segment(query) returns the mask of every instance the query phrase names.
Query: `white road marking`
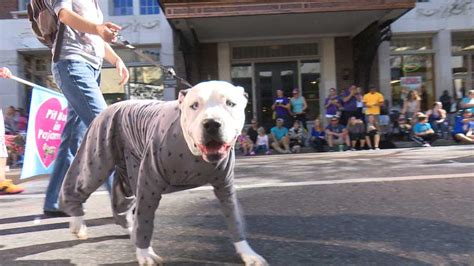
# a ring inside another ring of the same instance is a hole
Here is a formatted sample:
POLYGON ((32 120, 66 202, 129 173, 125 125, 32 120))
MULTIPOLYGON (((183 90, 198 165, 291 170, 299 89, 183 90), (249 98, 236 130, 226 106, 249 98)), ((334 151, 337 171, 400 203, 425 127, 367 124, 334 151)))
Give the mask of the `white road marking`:
MULTIPOLYGON (((270 182, 255 184, 236 184, 236 189, 239 190, 259 188, 293 187, 302 186, 334 185, 341 184, 373 183, 395 182, 429 180, 445 179, 468 178, 474 178, 474 172, 472 173, 444 174, 440 175, 420 175, 414 176, 392 177, 383 177, 361 178, 344 179, 336 180, 303 181, 299 182, 270 182)), ((2 199, 15 199, 38 198, 45 198, 44 194, 17 194, 15 195, 6 195, 0 196, 0 204, 2 199)), ((204 186, 188 190, 189 191, 205 191, 212 190, 212 186, 204 186)), ((108 195, 108 191, 100 191, 92 193, 94 195, 108 195)))

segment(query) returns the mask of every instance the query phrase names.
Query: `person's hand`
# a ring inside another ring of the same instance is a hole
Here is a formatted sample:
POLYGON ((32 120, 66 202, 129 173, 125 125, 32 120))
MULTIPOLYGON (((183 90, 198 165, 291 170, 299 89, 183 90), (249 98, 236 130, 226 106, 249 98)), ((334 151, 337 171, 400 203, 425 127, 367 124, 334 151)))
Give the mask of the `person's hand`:
POLYGON ((108 43, 112 43, 116 41, 118 31, 121 30, 121 27, 115 24, 110 22, 105 22, 107 23, 97 25, 96 27, 97 33, 104 41, 108 43))
POLYGON ((127 68, 121 59, 118 59, 115 64, 115 66, 119 75, 121 78, 121 80, 119 84, 121 86, 128 82, 129 77, 129 73, 127 68))
POLYGON ((4 67, 1 67, 3 68, 0 68, 0 78, 11 78, 12 74, 8 68, 4 67))

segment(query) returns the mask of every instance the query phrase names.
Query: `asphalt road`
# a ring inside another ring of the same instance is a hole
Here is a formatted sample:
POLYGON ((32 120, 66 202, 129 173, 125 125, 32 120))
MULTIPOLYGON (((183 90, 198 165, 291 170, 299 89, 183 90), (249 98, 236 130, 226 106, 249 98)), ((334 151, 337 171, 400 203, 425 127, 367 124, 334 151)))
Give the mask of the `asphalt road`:
MULTIPOLYGON (((247 158, 239 158, 236 169, 238 193, 246 217, 250 244, 273 265, 474 265, 474 146, 447 147, 293 155, 277 155, 247 158)), ((68 231, 68 218, 42 219, 41 210, 46 180, 40 179, 25 183, 28 192, 20 195, 0 197, 0 265, 136 265, 133 246, 124 230, 113 224, 107 194, 103 191, 93 195, 86 204, 90 239, 83 241, 76 240, 68 231)), ((166 195, 156 215, 153 248, 166 259, 165 265, 242 265, 240 259, 234 253, 217 202, 208 186, 198 189, 166 195)))

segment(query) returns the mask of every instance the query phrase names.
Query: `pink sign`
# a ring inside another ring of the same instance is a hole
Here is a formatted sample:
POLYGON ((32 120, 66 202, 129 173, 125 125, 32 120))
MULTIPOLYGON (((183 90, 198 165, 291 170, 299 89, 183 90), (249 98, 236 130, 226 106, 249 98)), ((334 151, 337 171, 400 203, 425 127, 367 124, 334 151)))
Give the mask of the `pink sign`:
POLYGON ((38 154, 43 165, 47 168, 55 160, 61 140, 61 135, 67 119, 67 108, 62 108, 60 101, 55 98, 50 98, 39 106, 35 119, 35 133, 36 145, 38 150, 38 154))

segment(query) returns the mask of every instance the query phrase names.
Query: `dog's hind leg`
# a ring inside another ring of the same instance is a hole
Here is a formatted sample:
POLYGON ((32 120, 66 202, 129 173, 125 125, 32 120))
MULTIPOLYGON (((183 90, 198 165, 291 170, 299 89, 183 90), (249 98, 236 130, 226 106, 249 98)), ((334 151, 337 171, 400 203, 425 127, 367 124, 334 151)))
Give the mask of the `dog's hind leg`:
POLYGON ((72 217, 71 224, 71 231, 77 235, 81 239, 87 238, 86 229, 84 222, 84 212, 82 204, 88 199, 91 194, 95 191, 103 184, 114 169, 115 165, 115 156, 116 152, 111 140, 106 127, 100 123, 100 121, 94 120, 87 132, 81 145, 64 179, 60 194, 59 204, 61 209, 72 217))

